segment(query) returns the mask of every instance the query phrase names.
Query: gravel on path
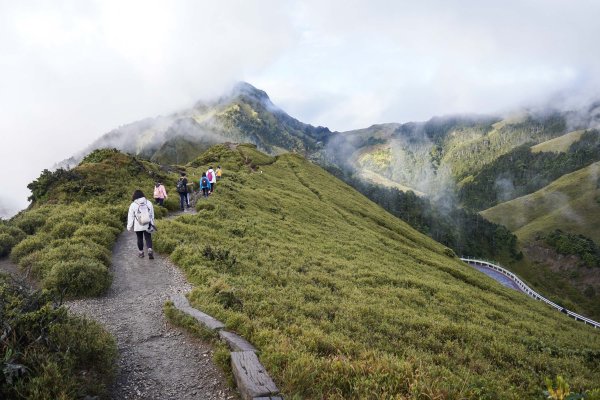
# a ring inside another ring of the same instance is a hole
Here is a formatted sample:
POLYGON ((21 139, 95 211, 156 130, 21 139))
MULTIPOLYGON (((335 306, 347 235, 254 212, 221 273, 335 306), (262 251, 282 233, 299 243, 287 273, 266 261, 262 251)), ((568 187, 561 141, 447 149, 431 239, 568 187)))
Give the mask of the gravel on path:
POLYGON ((112 263, 113 283, 105 297, 67 302, 67 307, 74 313, 87 316, 103 324, 116 338, 119 352, 118 374, 114 385, 111 389, 111 398, 118 399, 234 399, 238 396, 227 384, 223 372, 212 362, 212 346, 181 332, 179 328, 171 326, 164 317, 162 306, 172 293, 186 293, 192 288, 180 271, 166 258, 155 253, 155 260, 137 257, 136 235, 131 232, 122 232, 114 246, 112 263))

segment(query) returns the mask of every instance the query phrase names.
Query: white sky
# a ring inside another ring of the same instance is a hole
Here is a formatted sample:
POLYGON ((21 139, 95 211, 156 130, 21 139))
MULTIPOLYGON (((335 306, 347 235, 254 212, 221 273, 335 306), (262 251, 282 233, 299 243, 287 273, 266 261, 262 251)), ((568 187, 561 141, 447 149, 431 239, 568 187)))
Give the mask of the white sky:
POLYGON ((551 99, 565 93, 576 99, 585 96, 600 96, 600 54, 597 43, 600 32, 600 1, 590 0, 418 1, 350 0, 162 1, 62 0, 32 1, 0 0, 0 217, 26 205, 26 184, 36 178, 42 170, 73 154, 110 129, 149 116, 168 113, 192 105, 196 100, 220 94, 234 82, 243 79, 266 91, 275 103, 301 121, 340 130, 358 129, 376 123, 427 119, 434 115, 462 112, 496 112, 551 99))

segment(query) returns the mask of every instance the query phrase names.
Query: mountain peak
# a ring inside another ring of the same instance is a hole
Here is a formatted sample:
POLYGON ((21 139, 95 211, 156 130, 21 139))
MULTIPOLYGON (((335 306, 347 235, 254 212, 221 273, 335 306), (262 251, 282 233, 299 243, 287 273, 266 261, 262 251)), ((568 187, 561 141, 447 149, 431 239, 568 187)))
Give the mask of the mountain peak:
POLYGON ((241 81, 236 84, 232 90, 230 95, 231 97, 246 96, 262 101, 266 101, 271 102, 269 97, 265 91, 261 90, 246 82, 241 81))

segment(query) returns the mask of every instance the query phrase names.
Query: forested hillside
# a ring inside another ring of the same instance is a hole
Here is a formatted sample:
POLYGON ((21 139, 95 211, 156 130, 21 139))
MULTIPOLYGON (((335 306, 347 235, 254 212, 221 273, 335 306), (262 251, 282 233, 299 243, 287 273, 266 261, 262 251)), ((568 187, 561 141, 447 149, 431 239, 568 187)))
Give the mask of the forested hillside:
POLYGON ((506 227, 491 222, 476 213, 457 208, 451 200, 444 205, 434 203, 426 197, 417 196, 414 192, 377 184, 351 173, 328 165, 328 171, 351 186, 395 216, 405 221, 414 228, 441 243, 453 249, 456 254, 491 259, 517 259, 522 256, 517 249, 517 238, 506 227))
POLYGON ((519 147, 500 157, 463 182, 459 191, 459 197, 463 204, 470 209, 481 210, 491 207, 501 202, 507 201, 533 192, 547 185, 564 175, 587 166, 600 159, 600 132, 596 130, 591 130, 582 134, 579 140, 571 144, 566 152, 533 152, 530 147, 526 145, 519 147))

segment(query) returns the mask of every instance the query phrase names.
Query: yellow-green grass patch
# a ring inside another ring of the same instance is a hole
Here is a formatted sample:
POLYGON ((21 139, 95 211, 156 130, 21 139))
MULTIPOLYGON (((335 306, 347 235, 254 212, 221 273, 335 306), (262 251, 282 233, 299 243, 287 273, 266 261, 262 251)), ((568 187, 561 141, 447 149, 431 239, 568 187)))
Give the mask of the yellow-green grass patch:
POLYGON ((574 131, 553 139, 543 142, 531 147, 531 151, 534 153, 539 152, 566 152, 572 144, 580 140, 581 137, 585 130, 577 130, 579 131, 574 131))

